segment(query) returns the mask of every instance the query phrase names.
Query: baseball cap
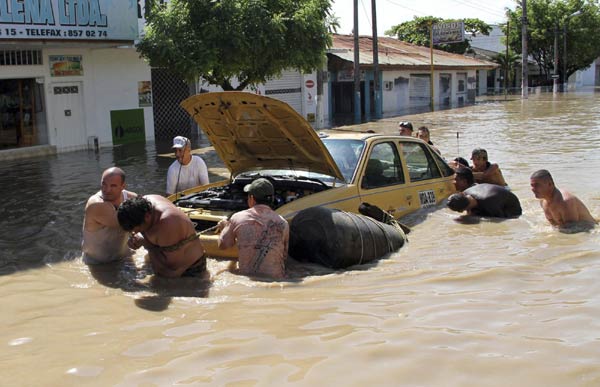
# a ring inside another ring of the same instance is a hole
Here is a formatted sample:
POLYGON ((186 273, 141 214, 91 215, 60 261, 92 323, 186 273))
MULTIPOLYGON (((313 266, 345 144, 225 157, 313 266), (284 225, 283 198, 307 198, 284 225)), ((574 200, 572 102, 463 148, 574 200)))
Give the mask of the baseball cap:
POLYGON ((257 178, 253 182, 249 184, 244 187, 244 191, 252 195, 257 199, 265 199, 270 196, 274 196, 274 188, 271 182, 264 178, 257 178))
POLYGON ((183 136, 177 136, 173 138, 173 144, 172 148, 183 148, 189 143, 189 139, 183 136))
POLYGON ((472 155, 471 159, 476 158, 481 158, 485 160, 489 159, 488 158, 488 155, 486 150, 482 148, 476 148, 472 151, 472 155))

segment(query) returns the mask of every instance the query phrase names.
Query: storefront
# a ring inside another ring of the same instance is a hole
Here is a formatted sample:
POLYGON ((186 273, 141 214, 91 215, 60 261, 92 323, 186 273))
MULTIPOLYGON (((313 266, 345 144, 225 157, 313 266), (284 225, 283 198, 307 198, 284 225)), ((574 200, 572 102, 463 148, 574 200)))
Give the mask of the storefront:
POLYGON ((132 2, 117 2, 110 0, 91 0, 66 2, 58 0, 17 1, 0 0, 0 151, 36 146, 49 146, 60 152, 85 148, 91 146, 110 146, 128 141, 141 141, 154 138, 150 68, 139 56, 133 44, 138 37, 138 10, 132 2))

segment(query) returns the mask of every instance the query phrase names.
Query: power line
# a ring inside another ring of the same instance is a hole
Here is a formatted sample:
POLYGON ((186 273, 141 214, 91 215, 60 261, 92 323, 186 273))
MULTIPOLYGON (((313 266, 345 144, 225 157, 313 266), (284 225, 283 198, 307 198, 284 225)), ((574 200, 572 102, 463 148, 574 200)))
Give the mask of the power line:
MULTIPOLYGON (((491 8, 480 5, 474 2, 470 2, 467 0, 451 0, 471 8, 477 9, 479 11, 484 12, 493 16, 498 17, 504 18, 507 16, 491 8)), ((394 6, 414 12, 418 16, 427 16, 431 15, 431 12, 424 12, 407 6, 397 1, 391 0, 383 0, 387 3, 394 6)))
POLYGON ((420 16, 426 16, 426 13, 424 13, 420 11, 403 5, 391 0, 386 0, 384 1, 395 6, 411 11, 419 15, 420 16))
POLYGON ((371 28, 372 30, 372 24, 370 16, 370 12, 367 12, 367 8, 366 10, 364 2, 363 0, 360 0, 362 8, 369 25, 371 28))
POLYGON ((506 15, 505 14, 501 14, 496 10, 477 3, 472 2, 467 0, 450 0, 455 2, 484 12, 490 14, 494 16, 499 16, 506 17, 506 15))

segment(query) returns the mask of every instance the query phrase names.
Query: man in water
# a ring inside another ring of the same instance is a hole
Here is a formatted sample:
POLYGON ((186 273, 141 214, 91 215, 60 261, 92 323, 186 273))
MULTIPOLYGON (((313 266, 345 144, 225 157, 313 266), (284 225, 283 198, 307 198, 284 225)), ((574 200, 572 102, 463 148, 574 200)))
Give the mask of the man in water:
POLYGON ((597 224, 597 220, 593 218, 588 209, 579 198, 569 192, 557 188, 549 171, 541 169, 533 173, 530 178, 530 183, 531 189, 536 198, 541 199, 540 203, 543 210, 548 221, 554 226, 564 227, 574 223, 582 223, 592 225, 597 224))
POLYGON ((455 172, 454 176, 454 180, 453 182, 455 186, 457 192, 461 192, 475 185, 473 174, 470 168, 466 167, 459 167, 455 172))
POLYGON ((83 226, 82 250, 84 263, 93 264, 110 262, 131 256, 132 252, 127 245, 128 233, 121 229, 117 217, 117 207, 124 201, 137 195, 130 191, 125 190, 125 172, 119 168, 114 167, 104 170, 101 179, 101 190, 96 193, 89 198, 86 205, 83 226))
POLYGON ((451 210, 459 212, 467 211, 469 215, 504 218, 515 218, 521 216, 522 212, 519 200, 512 192, 498 185, 484 183, 475 185, 467 189, 460 193, 453 194, 448 198, 447 205, 451 210))
POLYGON ((433 142, 430 139, 430 133, 429 129, 425 126, 422 126, 418 128, 416 136, 418 138, 429 144, 434 151, 439 154, 441 154, 438 148, 434 146, 433 142))
POLYGON ((169 200, 159 195, 148 195, 124 201, 117 210, 117 215, 119 223, 124 230, 133 233, 129 241, 129 246, 135 250, 142 246, 146 248, 154 273, 160 276, 169 277, 192 276, 206 271, 206 260, 204 254, 204 249, 189 218, 169 200))
POLYGON ((244 187, 244 191, 248 193, 247 201, 249 209, 234 214, 230 220, 222 220, 219 224, 219 228, 222 232, 219 237, 219 248, 225 249, 233 246, 237 240, 239 254, 238 261, 240 272, 245 275, 256 275, 279 279, 285 278, 285 262, 288 253, 289 237, 289 227, 288 222, 268 206, 273 202, 274 188, 270 180, 259 178, 244 187))
POLYGON ((187 138, 182 136, 178 136, 173 139, 173 147, 176 159, 170 166, 167 173, 167 180, 166 193, 169 195, 194 187, 207 184, 209 183, 208 172, 207 166, 202 158, 196 155, 191 155, 191 141, 187 138))
POLYGON ((405 121, 401 121, 403 122, 399 122, 399 134, 403 136, 413 136, 413 126, 411 122, 405 121))
POLYGON ((500 185, 506 188, 507 184, 498 165, 499 164, 493 164, 488 161, 488 155, 486 150, 482 148, 477 148, 472 151, 472 155, 471 159, 473 162, 472 170, 476 183, 486 183, 500 185))

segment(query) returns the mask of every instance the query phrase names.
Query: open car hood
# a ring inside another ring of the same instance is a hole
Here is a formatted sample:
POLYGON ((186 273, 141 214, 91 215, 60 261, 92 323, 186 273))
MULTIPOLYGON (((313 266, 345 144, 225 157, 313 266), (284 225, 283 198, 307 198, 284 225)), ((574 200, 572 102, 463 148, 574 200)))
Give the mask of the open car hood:
POLYGON ((344 181, 343 175, 315 131, 305 119, 286 103, 275 99, 247 92, 212 92, 195 95, 184 100, 181 105, 190 115, 205 133, 224 163, 234 176, 246 171, 263 169, 285 169, 309 171, 332 176, 344 181))

